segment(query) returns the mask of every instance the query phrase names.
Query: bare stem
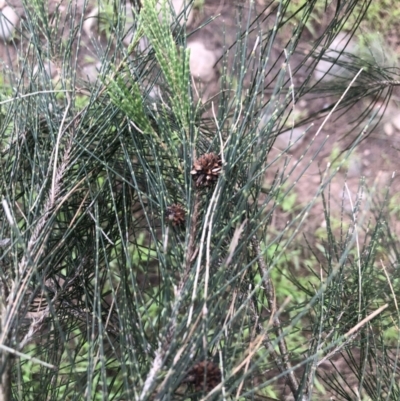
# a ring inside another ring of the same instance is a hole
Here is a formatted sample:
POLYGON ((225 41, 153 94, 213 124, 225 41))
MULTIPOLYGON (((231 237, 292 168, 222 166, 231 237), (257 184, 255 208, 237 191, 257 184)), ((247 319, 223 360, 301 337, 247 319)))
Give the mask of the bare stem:
POLYGON ((191 217, 189 240, 185 261, 185 267, 184 278, 183 282, 185 282, 190 270, 191 264, 196 254, 195 245, 199 213, 201 198, 198 191, 196 191, 194 201, 194 206, 193 211, 191 217))
MULTIPOLYGON (((0 400, 5 401, 11 400, 11 364, 13 359, 7 351, 3 350, 0 353, 0 400)), ((8 289, 7 284, 4 280, 0 280, 0 302, 1 314, 0 331, 3 330, 3 327, 7 319, 7 310, 6 303, 8 295, 8 289)), ((3 340, 2 346, 5 342, 9 342, 10 332, 3 340)))
MULTIPOLYGON (((298 396, 299 384, 295 375, 291 364, 288 357, 288 352, 279 317, 275 315, 277 307, 273 284, 269 276, 268 269, 265 263, 258 240, 254 237, 252 242, 257 256, 259 273, 263 280, 264 284, 264 292, 266 296, 268 304, 271 314, 271 318, 273 326, 276 330, 281 361, 279 361, 277 353, 273 350, 272 354, 276 361, 279 369, 281 373, 287 372, 288 382, 289 387, 296 400, 298 396)), ((270 353, 273 348, 268 340, 266 346, 270 353)), ((301 399, 305 401, 302 397, 301 399)))

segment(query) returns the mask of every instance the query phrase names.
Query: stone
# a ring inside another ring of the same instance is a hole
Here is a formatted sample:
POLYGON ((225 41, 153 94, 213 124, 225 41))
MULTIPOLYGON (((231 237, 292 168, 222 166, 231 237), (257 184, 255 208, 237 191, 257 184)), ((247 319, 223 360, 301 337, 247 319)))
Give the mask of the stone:
POLYGON ((298 127, 291 130, 289 130, 280 134, 276 139, 275 142, 275 146, 280 149, 283 150, 289 147, 289 143, 290 145, 290 150, 288 151, 292 151, 300 145, 304 139, 306 131, 306 129, 304 128, 298 127))
POLYGON ((213 80, 216 75, 216 71, 214 67, 217 60, 217 54, 212 51, 207 49, 203 43, 198 41, 190 42, 187 46, 190 51, 190 70, 193 77, 201 79, 204 82, 209 82, 213 80))
POLYGON ((393 135, 394 131, 394 128, 392 123, 390 122, 386 122, 383 127, 383 129, 386 135, 390 136, 393 135))
POLYGON ((400 130, 400 113, 398 114, 393 118, 391 122, 397 130, 400 130))
POLYGON ((360 177, 362 173, 362 169, 363 165, 361 161, 359 156, 355 153, 352 153, 348 159, 347 177, 351 178, 355 178, 360 177))
POLYGON ((10 238, 6 238, 4 239, 0 239, 0 247, 6 247, 11 244, 11 240, 10 238))
MULTIPOLYGON (((48 60, 46 61, 44 61, 43 64, 44 70, 47 76, 53 79, 54 78, 56 77, 58 72, 56 67, 54 63, 48 60)), ((36 65, 33 70, 33 75, 35 75, 39 73, 39 65, 36 65)))
POLYGON ((83 29, 86 34, 89 38, 93 36, 95 26, 98 24, 98 20, 100 11, 98 7, 96 7, 91 11, 87 17, 85 17, 83 24, 83 29))
POLYGON ((6 41, 11 39, 14 32, 15 28, 19 22, 19 16, 10 6, 6 6, 1 10, 0 15, 0 38, 6 41))
MULTIPOLYGON (((329 48, 325 51, 325 56, 333 58, 337 58, 342 50, 343 51, 350 53, 356 52, 357 47, 355 42, 352 40, 349 41, 348 35, 346 33, 340 32, 332 42, 329 48)), ((315 79, 320 80, 320 79, 331 80, 337 77, 342 77, 348 74, 347 70, 341 67, 326 60, 320 60, 317 65, 314 71, 314 75, 315 79)), ((339 58, 341 60, 345 60, 349 58, 343 53, 339 58)))
POLYGON ((99 72, 102 66, 101 62, 99 62, 94 65, 94 64, 87 65, 83 67, 82 71, 85 78, 86 79, 90 82, 94 83, 97 80, 99 72))

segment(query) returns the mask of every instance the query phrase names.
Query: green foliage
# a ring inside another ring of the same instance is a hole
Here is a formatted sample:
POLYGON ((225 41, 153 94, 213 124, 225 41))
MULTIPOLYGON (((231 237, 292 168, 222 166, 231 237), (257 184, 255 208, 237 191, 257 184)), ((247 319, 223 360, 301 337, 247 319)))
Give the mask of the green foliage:
MULTIPOLYGON (((400 8, 398 4, 394 4, 391 0, 378 0, 374 1, 366 2, 359 1, 355 6, 354 13, 351 15, 343 26, 343 31, 351 31, 357 22, 357 16, 363 14, 362 23, 363 32, 358 32, 357 35, 362 39, 366 33, 368 35, 377 32, 384 35, 391 33, 394 27, 398 26, 398 22, 400 15, 400 8)), ((323 0, 316 0, 307 25, 308 29, 315 34, 314 24, 320 22, 328 9, 331 12, 335 11, 336 3, 323 0)), ((298 24, 302 19, 302 13, 309 2, 308 0, 293 0, 289 3, 288 12, 295 15, 294 19, 298 24)), ((350 7, 353 6, 349 2, 350 7)), ((276 0, 276 3, 280 2, 276 0)))
MULTIPOLYGON (((188 129, 190 120, 189 109, 191 105, 191 101, 189 97, 189 84, 190 80, 189 61, 189 51, 182 46, 177 47, 170 28, 170 13, 167 1, 162 1, 161 11, 161 15, 158 14, 155 0, 145 0, 143 3, 143 8, 140 15, 143 26, 143 30, 149 39, 154 50, 156 59, 165 78, 165 84, 171 97, 171 103, 172 111, 186 130, 188 129)), ((183 142, 188 138, 182 138, 183 142)))
POLYGON ((389 0, 381 0, 377 1, 372 1, 369 5, 368 10, 365 14, 363 21, 363 26, 368 28, 374 31, 380 32, 382 34, 388 34, 392 28, 397 26, 399 20, 400 14, 400 8, 398 4, 395 4, 389 0))
MULTIPOLYGON (((265 8, 274 25, 255 28, 247 14, 238 14, 238 36, 221 61, 225 66, 218 95, 209 102, 198 103, 190 76, 186 29, 170 17, 168 4, 145 0, 135 10, 130 45, 124 46, 126 4, 114 1, 107 10, 110 33, 96 48, 103 66, 97 83, 81 83, 75 64, 76 38, 83 34, 83 18, 77 22, 75 4, 70 2, 62 21, 72 24, 64 31, 59 9, 51 22, 44 2, 25 3, 26 19, 22 26, 34 50, 20 69, 16 67, 12 89, 2 100, 0 174, 2 201, 0 273, 1 317, 2 371, 1 391, 12 391, 12 398, 20 400, 39 398, 53 400, 238 400, 281 399, 285 382, 297 401, 334 393, 345 399, 354 399, 352 387, 337 383, 337 375, 325 375, 320 364, 342 354, 359 382, 360 392, 376 399, 397 394, 395 355, 384 352, 397 341, 392 327, 398 327, 396 268, 376 268, 387 228, 384 215, 387 196, 361 242, 360 200, 353 204, 349 222, 341 217, 338 234, 324 191, 361 138, 367 136, 376 113, 369 109, 389 86, 398 73, 372 63, 352 87, 349 80, 311 84, 313 69, 324 56, 316 50, 321 42, 332 40, 361 2, 351 0, 342 5, 339 14, 308 51, 296 49, 317 3, 308 1, 281 58, 272 57, 272 49, 280 43, 276 33, 287 28, 290 1, 280 1, 276 8, 265 8), (330 96, 336 102, 295 120, 292 128, 335 111, 349 112, 360 99, 366 99, 354 140, 344 158, 323 176, 313 199, 301 205, 294 191, 310 165, 314 163, 325 142, 311 155, 308 147, 289 168, 289 148, 272 158, 275 138, 286 129, 291 104, 311 94, 330 96), (313 205, 321 200, 325 208, 326 232, 304 258, 298 237, 313 205), (209 361, 221 376, 210 388, 197 385, 193 376, 201 361, 209 361), (182 226, 171 223, 168 206, 179 203, 186 212, 182 226), (54 83, 44 69, 45 60, 60 60, 59 82, 54 83), (218 164, 199 170, 199 156, 213 152, 218 164), (288 220, 282 227, 273 227, 272 220, 282 212, 288 220), (266 170, 276 171, 273 182, 265 182, 266 170), (354 359, 357 351, 366 357, 361 365, 354 359), (367 363, 384 371, 380 376, 367 363), (194 172, 202 179, 193 181, 194 172), (18 356, 9 359, 9 351, 18 356)), ((342 63, 353 78, 363 61, 355 57, 342 63)))

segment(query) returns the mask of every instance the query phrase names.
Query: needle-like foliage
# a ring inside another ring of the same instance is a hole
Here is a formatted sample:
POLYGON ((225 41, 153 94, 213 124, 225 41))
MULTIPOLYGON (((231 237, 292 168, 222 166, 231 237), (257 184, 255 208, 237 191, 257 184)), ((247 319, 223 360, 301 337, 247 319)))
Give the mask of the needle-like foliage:
POLYGON ((342 399, 357 399, 359 392, 376 400, 397 398, 397 347, 390 348, 382 333, 398 319, 393 270, 375 266, 380 239, 385 229, 383 214, 370 224, 363 248, 358 241, 360 203, 353 207, 349 226, 339 235, 331 229, 329 203, 323 195, 336 171, 322 172, 320 185, 313 199, 295 212, 282 230, 275 230, 271 222, 281 203, 315 160, 327 140, 311 148, 326 123, 367 99, 358 115, 354 114, 349 152, 370 132, 376 120, 376 101, 387 102, 397 81, 397 71, 363 63, 354 56, 334 57, 327 48, 350 17, 354 22, 350 36, 355 32, 371 1, 361 0, 326 1, 326 13, 332 12, 326 27, 314 42, 304 47, 304 33, 317 1, 307 1, 294 13, 289 10, 289 0, 270 2, 261 10, 252 2, 237 5, 237 37, 223 48, 218 95, 202 102, 197 81, 190 74, 190 52, 186 43, 193 33, 184 24, 190 1, 178 16, 168 2, 149 0, 128 4, 119 0, 98 4, 106 9, 99 23, 101 35, 90 40, 101 66, 97 80, 89 82, 79 70, 79 59, 87 26, 84 17, 88 4, 81 9, 72 0, 50 12, 44 0, 23 1, 25 18, 20 24, 20 45, 14 44, 19 59, 12 71, 4 71, 4 81, 11 85, 1 96, 0 163, 1 216, 0 221, 0 296, 1 305, 0 356, 0 398, 6 400, 264 400, 290 392, 294 400, 311 400, 317 381, 342 399), (280 306, 272 277, 288 247, 295 243, 314 203, 325 202, 328 240, 308 283, 291 277, 304 301, 294 304, 289 298, 280 306), (290 164, 287 155, 294 143, 279 153, 272 152, 276 138, 289 129, 320 119, 320 128, 297 162, 290 164), (291 115, 300 98, 327 97, 327 103, 296 123, 291 115), (335 80, 313 80, 313 73, 322 59, 348 71, 335 80), (357 380, 356 388, 335 367, 335 357, 341 354, 357 380), (335 374, 327 375, 320 368, 331 361, 335 374), (283 44, 280 33, 291 31, 290 40, 283 44), (274 180, 266 183, 266 173, 276 171, 274 180), (57 72, 57 79, 52 78, 49 62, 57 72), (133 18, 127 32, 128 12, 133 18), (299 333, 297 342, 288 341, 299 333))

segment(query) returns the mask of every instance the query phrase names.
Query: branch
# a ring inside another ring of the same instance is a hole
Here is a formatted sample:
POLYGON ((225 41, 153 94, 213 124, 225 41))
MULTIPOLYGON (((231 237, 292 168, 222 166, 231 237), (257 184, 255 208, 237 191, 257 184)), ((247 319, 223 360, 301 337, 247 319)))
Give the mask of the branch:
POLYGON ((186 281, 190 271, 191 265, 196 256, 197 251, 195 249, 195 244, 197 229, 199 213, 201 198, 198 191, 196 191, 194 199, 194 206, 193 211, 191 217, 189 240, 186 254, 185 263, 185 269, 183 278, 182 283, 186 281))
MULTIPOLYGON (((253 247, 257 256, 259 272, 264 284, 264 292, 266 296, 271 315, 273 326, 276 330, 278 338, 278 343, 281 359, 281 363, 278 363, 278 367, 281 373, 287 371, 288 380, 288 384, 295 399, 297 399, 299 391, 299 384, 289 360, 286 342, 283 333, 279 317, 275 315, 277 308, 274 287, 269 275, 267 266, 266 266, 258 240, 253 236, 253 247)), ((268 343, 267 348, 270 353, 273 347, 268 343)), ((277 353, 273 351, 272 355, 277 357, 277 353)), ((306 398, 302 397, 301 400, 306 401, 306 398)))
MULTIPOLYGON (((0 354, 0 400, 5 401, 10 401, 12 392, 11 391, 12 382, 11 381, 11 374, 12 358, 9 353, 3 349, 0 354)), ((4 329, 4 326, 7 320, 7 298, 9 294, 7 284, 4 280, 0 280, 0 306, 1 310, 0 323, 0 331, 4 329)), ((4 342, 9 342, 11 332, 7 334, 3 339, 3 341, 0 345, 5 345, 4 342)))

